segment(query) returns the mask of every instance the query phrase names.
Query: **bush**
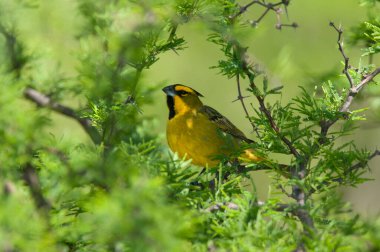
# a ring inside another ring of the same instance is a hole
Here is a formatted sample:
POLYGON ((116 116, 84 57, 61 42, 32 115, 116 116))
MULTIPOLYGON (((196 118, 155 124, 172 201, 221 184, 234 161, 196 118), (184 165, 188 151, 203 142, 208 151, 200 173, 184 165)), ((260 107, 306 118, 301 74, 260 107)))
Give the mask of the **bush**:
MULTIPOLYGON (((244 42, 246 35, 255 31, 268 13, 277 16, 276 29, 294 29, 298 23, 284 23, 280 9, 288 9, 292 18, 290 1, 283 0, 278 2, 251 1, 245 6, 234 0, 202 1, 195 0, 125 1, 101 1, 77 0, 72 2, 78 15, 66 16, 68 24, 78 22, 80 30, 73 38, 73 54, 78 58, 72 74, 62 72, 54 64, 54 55, 32 50, 32 39, 19 32, 18 24, 28 21, 20 14, 43 6, 33 1, 0 1, 0 46, 1 50, 0 89, 0 166, 2 191, 0 195, 0 247, 2 251, 272 251, 376 251, 380 249, 380 220, 370 221, 353 213, 349 205, 341 200, 335 189, 343 185, 353 187, 368 180, 362 175, 368 168, 368 161, 380 154, 379 150, 360 149, 346 137, 355 133, 357 122, 364 119, 363 109, 350 110, 352 102, 380 74, 380 68, 371 63, 354 66, 344 51, 343 30, 334 23, 330 24, 337 37, 337 44, 343 60, 343 73, 340 79, 324 81, 313 89, 306 85, 300 88, 300 94, 284 105, 277 98, 283 87, 273 87, 265 74, 251 59, 244 42), (223 52, 223 56, 214 67, 239 87, 239 99, 257 136, 251 147, 269 158, 264 163, 252 163, 242 172, 236 172, 236 165, 226 164, 211 168, 198 178, 199 169, 173 155, 167 155, 166 147, 154 131, 154 119, 144 114, 141 109, 148 104, 157 104, 153 96, 159 86, 152 87, 143 77, 144 72, 155 64, 160 64, 160 56, 166 52, 180 53, 187 48, 186 38, 177 34, 178 29, 195 20, 209 33, 208 40, 223 52), (258 200, 251 177, 257 170, 266 170, 272 179, 270 186, 276 190, 266 201, 258 200), (84 133, 61 139, 51 132, 56 113, 65 116, 76 122, 71 131, 81 127, 84 133), (247 89, 255 100, 257 107, 249 108, 240 90, 247 89), (270 157, 273 152, 288 157, 289 162, 284 166, 270 157), (262 13, 251 21, 248 12, 253 9, 262 13), (227 172, 233 173, 226 180, 222 177, 227 172)), ((373 9, 373 17, 353 28, 349 34, 352 44, 365 43, 364 57, 374 58, 380 50, 378 8, 379 1, 361 1, 373 9)))

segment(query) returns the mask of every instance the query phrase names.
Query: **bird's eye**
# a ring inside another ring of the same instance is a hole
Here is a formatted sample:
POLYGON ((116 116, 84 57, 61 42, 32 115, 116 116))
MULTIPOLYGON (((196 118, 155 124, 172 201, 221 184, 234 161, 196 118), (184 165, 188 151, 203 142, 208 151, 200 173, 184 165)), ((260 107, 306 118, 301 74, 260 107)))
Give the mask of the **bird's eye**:
POLYGON ((177 94, 180 96, 184 96, 189 94, 189 92, 183 90, 179 90, 178 92, 177 90, 177 94))

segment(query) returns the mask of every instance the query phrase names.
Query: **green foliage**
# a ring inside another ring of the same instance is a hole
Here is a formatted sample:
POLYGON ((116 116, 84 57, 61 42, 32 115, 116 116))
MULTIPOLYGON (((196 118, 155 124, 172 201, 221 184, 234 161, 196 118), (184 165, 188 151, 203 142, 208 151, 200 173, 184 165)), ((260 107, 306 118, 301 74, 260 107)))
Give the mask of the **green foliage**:
POLYGON ((378 18, 379 17, 371 17, 369 21, 364 22, 355 27, 351 30, 350 38, 350 42, 353 44, 359 44, 357 43, 362 42, 364 43, 366 47, 365 51, 364 56, 372 55, 378 53, 380 49, 380 41, 380 22, 378 18))
POLYGON ((373 7, 374 6, 380 2, 379 0, 361 0, 360 3, 361 1, 361 5, 365 6, 369 6, 373 7))
POLYGON ((369 31, 370 34, 366 36, 368 36, 372 43, 371 43, 372 45, 367 49, 365 54, 364 55, 376 54, 376 53, 380 52, 380 26, 378 25, 373 24, 369 23, 365 23, 366 27, 369 31))
MULTIPOLYGON (((29 47, 32 40, 18 33, 16 17, 23 8, 40 7, 29 1, 0 1, 0 149, 0 238, 0 251, 269 251, 291 251, 302 248, 317 251, 378 250, 380 245, 380 224, 378 219, 370 222, 355 214, 333 189, 341 185, 355 186, 366 181, 362 174, 367 168, 370 151, 360 149, 351 141, 344 138, 355 130, 356 122, 365 119, 361 110, 341 111, 347 97, 348 88, 342 89, 329 80, 312 91, 301 87, 301 93, 286 105, 279 101, 268 103, 269 98, 280 98, 282 86, 271 88, 267 77, 263 77, 262 89, 257 84, 263 74, 248 58, 247 49, 240 43, 245 34, 253 31, 240 16, 233 17, 242 9, 237 1, 229 0, 208 1, 194 0, 101 1, 83 0, 74 1, 81 20, 80 29, 74 38, 76 45, 72 53, 78 61, 73 74, 44 68, 45 52, 32 52, 29 47), (162 53, 179 53, 186 48, 186 37, 177 36, 177 30, 193 20, 202 23, 209 33, 208 41, 219 48, 224 55, 213 68, 232 80, 236 77, 259 102, 259 108, 253 107, 255 115, 251 117, 257 127, 259 139, 250 146, 269 158, 261 163, 248 164, 247 169, 242 171, 234 164, 224 164, 207 169, 203 175, 198 176, 199 168, 170 154, 153 130, 155 120, 143 114, 143 106, 154 103, 153 93, 159 88, 148 84, 143 78, 145 71, 155 64, 159 64, 162 53), (77 138, 72 136, 62 139, 50 132, 55 113, 60 113, 79 123, 90 137, 77 138), (258 199, 251 175, 264 166, 272 178, 267 200, 263 202, 258 199), (288 171, 271 159, 271 153, 280 153, 289 157, 288 171), (33 97, 26 93, 27 88, 44 93, 33 97), (304 193, 304 202, 293 196, 304 193), (296 155, 289 145, 295 147, 296 155)), ((365 41, 366 54, 377 54, 379 47, 379 25, 373 20, 355 28, 353 42, 365 41)), ((349 70, 356 84, 375 67, 371 65, 360 65, 357 70, 349 70)), ((287 5, 287 0, 270 7, 287 5)), ((377 1, 361 1, 367 5, 377 1)))

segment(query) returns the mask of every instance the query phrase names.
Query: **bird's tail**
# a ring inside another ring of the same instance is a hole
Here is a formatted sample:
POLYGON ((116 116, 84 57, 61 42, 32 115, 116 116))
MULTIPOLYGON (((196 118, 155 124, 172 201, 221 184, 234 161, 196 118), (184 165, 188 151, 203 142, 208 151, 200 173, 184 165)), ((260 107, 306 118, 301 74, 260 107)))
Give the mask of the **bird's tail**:
POLYGON ((289 178, 290 176, 289 166, 284 164, 278 164, 272 163, 264 157, 259 155, 259 154, 252 149, 247 149, 240 155, 238 159, 240 164, 244 166, 244 164, 251 163, 257 163, 264 167, 264 170, 275 170, 281 174, 283 176, 289 178))
POLYGON ((251 161, 255 162, 259 162, 264 160, 264 158, 259 156, 253 149, 247 149, 239 156, 239 160, 244 162, 251 161))

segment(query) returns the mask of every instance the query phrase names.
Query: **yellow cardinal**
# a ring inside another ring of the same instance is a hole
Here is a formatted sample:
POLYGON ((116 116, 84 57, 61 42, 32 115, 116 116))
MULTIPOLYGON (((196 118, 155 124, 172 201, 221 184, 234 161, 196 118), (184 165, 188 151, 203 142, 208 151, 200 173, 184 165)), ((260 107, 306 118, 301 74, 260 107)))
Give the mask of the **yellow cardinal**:
MULTIPOLYGON (((167 96, 167 103, 169 110, 169 119, 167 125, 167 139, 169 146, 173 152, 177 152, 180 158, 191 159, 193 164, 204 167, 208 166, 213 167, 219 164, 221 155, 227 156, 240 150, 242 142, 250 143, 254 141, 249 139, 235 126, 225 117, 209 106, 204 105, 198 97, 203 97, 200 93, 189 87, 178 84, 168 86, 163 89, 167 96)), ((244 151, 240 157, 247 160, 260 161, 261 159, 255 155, 252 149, 244 151)))

